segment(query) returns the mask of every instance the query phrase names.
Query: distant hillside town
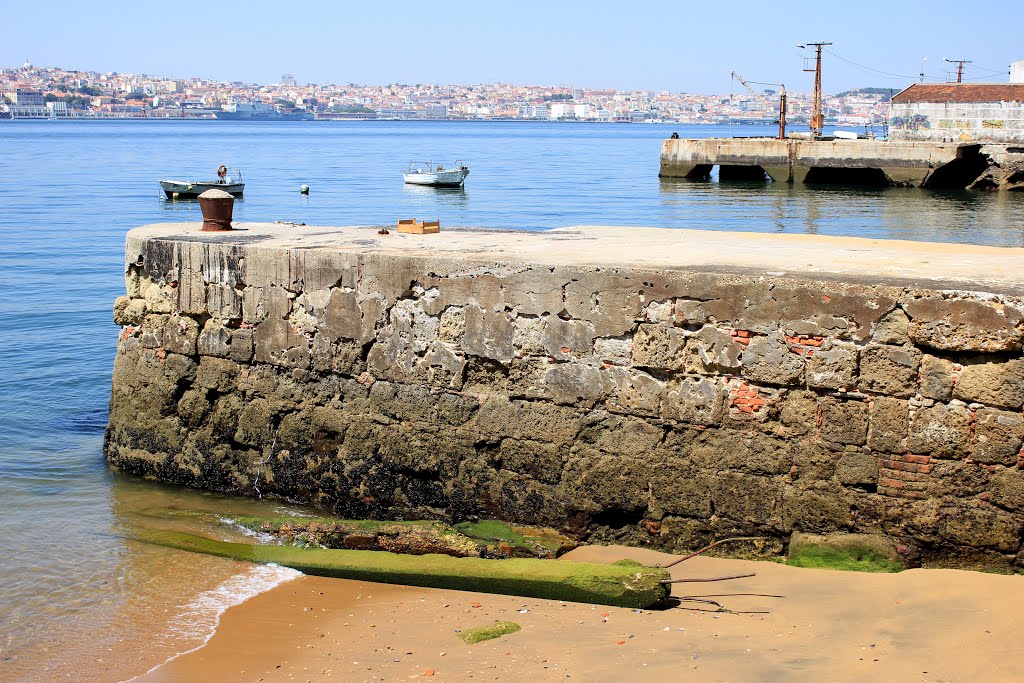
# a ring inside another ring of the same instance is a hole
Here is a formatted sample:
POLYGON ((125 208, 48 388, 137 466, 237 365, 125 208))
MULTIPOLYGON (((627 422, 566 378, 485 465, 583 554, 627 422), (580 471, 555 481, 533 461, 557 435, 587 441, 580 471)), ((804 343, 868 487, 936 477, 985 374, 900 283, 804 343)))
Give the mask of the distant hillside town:
MULTIPOLYGON (((724 124, 771 124, 778 118, 779 96, 773 88, 758 90, 734 80, 735 93, 711 95, 642 90, 584 89, 562 86, 498 84, 462 85, 414 84, 369 85, 343 84, 299 84, 295 77, 285 74, 277 84, 222 82, 201 78, 172 78, 130 73, 80 71, 33 65, 27 61, 21 67, 0 69, 0 116, 7 118, 101 118, 206 119, 219 118, 260 120, 286 118, 327 120, 352 119, 548 120, 639 123, 724 124)), ((824 98, 826 123, 848 126, 872 126, 886 122, 891 91, 886 88, 863 88, 824 98)), ((790 123, 807 123, 813 99, 808 93, 789 92, 787 116, 790 123)))

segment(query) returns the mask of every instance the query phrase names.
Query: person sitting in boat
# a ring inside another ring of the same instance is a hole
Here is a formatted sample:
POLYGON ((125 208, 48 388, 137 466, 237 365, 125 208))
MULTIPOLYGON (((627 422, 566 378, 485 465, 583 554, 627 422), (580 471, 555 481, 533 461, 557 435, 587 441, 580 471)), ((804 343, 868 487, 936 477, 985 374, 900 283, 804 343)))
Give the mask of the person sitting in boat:
POLYGON ((679 136, 677 132, 673 132, 670 137, 670 139, 679 139, 679 136))
POLYGON ((218 183, 223 184, 231 184, 232 181, 228 175, 228 168, 224 165, 220 165, 217 170, 218 183))

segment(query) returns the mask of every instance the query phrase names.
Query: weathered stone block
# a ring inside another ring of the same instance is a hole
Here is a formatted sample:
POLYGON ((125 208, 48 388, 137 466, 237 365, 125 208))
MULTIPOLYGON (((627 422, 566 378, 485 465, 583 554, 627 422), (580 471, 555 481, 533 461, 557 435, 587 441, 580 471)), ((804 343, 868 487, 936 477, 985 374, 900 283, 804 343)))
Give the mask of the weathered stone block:
POLYGON ((115 303, 115 323, 121 325, 141 325, 149 311, 147 302, 143 299, 132 299, 125 302, 119 298, 123 307, 121 310, 115 303))
POLYGON ((576 443, 604 452, 641 457, 649 455, 662 440, 664 436, 663 430, 638 418, 609 414, 602 411, 595 411, 586 417, 576 443))
POLYGON ((743 376, 755 382, 774 385, 799 385, 804 383, 804 360, 800 355, 790 352, 785 339, 780 333, 769 336, 759 336, 753 339, 743 352, 741 359, 743 376))
POLYGON ((161 285, 156 283, 152 283, 146 288, 144 297, 148 311, 159 314, 168 314, 175 311, 177 298, 178 293, 176 287, 169 285, 161 285))
POLYGON ((879 459, 874 455, 860 451, 844 451, 835 465, 835 477, 841 484, 853 486, 865 486, 877 484, 879 473, 879 459))
POLYGON ((829 397, 824 397, 820 402, 822 418, 820 432, 822 439, 836 443, 858 445, 862 445, 866 443, 868 431, 868 405, 858 401, 843 401, 829 397))
POLYGON ((607 392, 606 382, 601 370, 593 366, 576 363, 558 363, 546 370, 543 377, 543 385, 546 392, 556 403, 568 405, 580 404, 590 406, 603 399, 607 392))
POLYGON ((665 418, 693 424, 710 425, 720 423, 724 413, 724 402, 728 387, 721 381, 709 378, 682 377, 678 382, 668 385, 662 404, 661 415, 665 418))
POLYGON ((592 334, 599 337, 620 336, 630 331, 642 313, 644 306, 644 277, 636 275, 626 276, 592 272, 577 272, 565 287, 565 309, 573 318, 590 321, 593 326, 592 334))
MULTIPOLYGON (((959 460, 934 461, 928 466, 927 479, 931 495, 936 498, 967 498, 975 496, 983 492, 988 486, 990 475, 987 469, 982 465, 975 462, 966 462, 959 460)), ((919 471, 919 475, 924 474, 919 471)))
POLYGON ((1021 522, 1018 516, 1007 513, 990 506, 978 504, 942 508, 940 512, 939 532, 943 538, 960 545, 993 549, 1003 553, 1015 553, 1020 547, 1021 522))
POLYGON ((208 313, 214 318, 225 320, 237 320, 242 318, 242 297, 240 291, 233 287, 215 284, 208 284, 206 288, 205 302, 208 313))
POLYGON ((657 417, 660 413, 664 384, 660 381, 641 371, 612 366, 605 371, 611 384, 610 389, 611 395, 606 405, 611 412, 657 417))
POLYGON ((852 511, 844 490, 833 484, 834 488, 823 490, 810 490, 792 486, 786 486, 783 499, 783 516, 785 528, 802 531, 824 533, 834 532, 848 529, 852 524, 852 511))
POLYGON ((795 443, 793 447, 792 468, 787 472, 772 472, 778 474, 787 474, 791 480, 811 486, 830 480, 835 476, 839 455, 845 448, 857 449, 853 446, 847 447, 818 438, 805 438, 795 443))
MULTIPOLYGON (((439 339, 446 342, 457 343, 462 339, 465 333, 466 323, 465 307, 457 306, 448 306, 441 314, 439 323, 438 334, 439 339)), ((529 319, 521 318, 515 322, 525 321, 529 319)))
POLYGON ((115 324, 123 326, 127 325, 138 324, 142 321, 141 316, 130 316, 125 313, 133 300, 127 296, 120 296, 115 299, 113 310, 113 319, 115 324))
POLYGON ((500 396, 489 396, 482 404, 474 421, 466 426, 474 426, 480 433, 494 437, 505 437, 561 443, 569 442, 578 432, 581 425, 577 411, 564 407, 540 402, 526 401, 509 401, 500 396))
POLYGON ((918 369, 922 354, 918 349, 877 344, 870 344, 861 350, 860 367, 860 387, 865 390, 897 397, 910 397, 916 393, 918 369))
POLYGON ((782 503, 784 488, 781 482, 769 478, 730 472, 723 472, 713 479, 711 486, 711 495, 716 515, 746 525, 768 526, 774 522, 780 525, 781 520, 776 519, 777 509, 782 503))
POLYGON ((184 424, 190 428, 194 428, 200 425, 212 407, 206 396, 206 391, 199 389, 190 389, 184 393, 178 403, 178 414, 184 424))
POLYGON ((891 311, 881 318, 872 328, 871 338, 875 343, 901 346, 909 342, 909 328, 910 320, 902 309, 897 308, 891 311))
POLYGON ((779 438, 729 428, 696 432, 690 429, 676 428, 667 434, 663 447, 678 456, 686 458, 704 472, 719 472, 727 470, 762 476, 777 475, 788 473, 800 455, 794 454, 792 445, 779 438))
POLYGON ((584 320, 563 320, 556 316, 546 316, 543 334, 543 346, 548 355, 558 360, 571 360, 588 356, 592 353, 593 349, 595 332, 593 324, 584 320))
POLYGON ((678 326, 683 326, 702 325, 707 321, 708 315, 702 302, 692 300, 678 299, 675 304, 673 319, 674 324, 678 326))
POLYGON ((929 454, 937 458, 958 459, 968 456, 971 433, 971 415, 965 405, 939 405, 929 408, 918 409, 911 418, 908 448, 912 453, 929 454))
POLYGON ((1019 513, 1024 512, 1024 470, 1015 469, 1000 469, 991 476, 989 484, 992 503, 1008 510, 1019 513))
POLYGON ((544 322, 542 318, 518 316, 513 322, 513 346, 517 355, 541 355, 546 353, 544 345, 544 322))
POLYGON ((163 346, 167 351, 186 355, 195 355, 197 351, 197 341, 199 333, 199 325, 194 319, 183 316, 172 315, 165 320, 163 331, 163 346))
POLYGON ((269 318, 256 327, 253 334, 254 346, 254 358, 256 362, 267 363, 285 367, 305 369, 309 367, 310 359, 309 341, 307 337, 294 329, 286 320, 278 318, 269 318))
POLYGON ((742 348, 730 334, 710 326, 704 326, 699 332, 690 338, 686 351, 686 359, 685 364, 688 371, 703 374, 736 374, 740 366, 740 356, 742 348))
POLYGON ((868 445, 873 450, 888 453, 905 453, 907 449, 907 441, 909 430, 909 403, 904 400, 885 397, 876 397, 870 403, 870 427, 868 439, 868 445))
POLYGON ((976 462, 988 464, 1016 465, 1024 442, 1024 419, 1021 414, 985 408, 977 411, 976 418, 976 433, 972 456, 976 462))
POLYGON ((686 343, 686 339, 682 331, 671 327, 655 324, 641 324, 634 335, 633 342, 632 362, 634 366, 644 368, 652 368, 678 372, 683 370, 683 356, 686 343))
MULTIPOLYGON (((375 327, 383 322, 384 312, 383 302, 379 298, 373 297, 360 301, 356 292, 339 289, 333 289, 323 311, 323 320, 319 331, 332 341, 347 339, 361 344, 373 340, 375 327)), ((414 314, 410 313, 408 317, 412 318, 414 314)))
POLYGON ((550 484, 557 484, 561 478, 564 461, 564 450, 555 445, 532 440, 503 439, 497 453, 499 467, 519 473, 528 475, 539 481, 550 484))
POLYGON ((599 338, 595 339, 595 354, 596 360, 602 363, 618 366, 624 366, 629 365, 632 355, 632 339, 628 337, 621 337, 617 338, 599 338))
POLYGON ((231 338, 229 354, 229 358, 233 361, 243 363, 251 361, 254 355, 254 334, 252 329, 244 328, 231 330, 231 338))
POLYGON ((979 301, 966 298, 947 299, 936 296, 928 296, 914 299, 907 303, 906 309, 911 319, 908 335, 915 344, 943 350, 957 351, 998 352, 1020 350, 1024 333, 1020 325, 1024 320, 1019 310, 994 301, 979 301))
POLYGON ((1020 410, 1024 401, 1024 359, 1014 359, 1002 363, 994 362, 966 365, 961 372, 953 392, 955 397, 963 401, 982 403, 990 406, 1016 410, 1020 410))
POLYGON ((643 511, 647 509, 648 488, 650 464, 638 458, 602 454, 595 451, 584 451, 567 461, 560 488, 569 508, 592 514, 599 513, 612 513, 624 511, 643 511))
POLYGON ((268 399, 257 398, 247 403, 240 411, 237 418, 237 429, 232 439, 238 443, 260 449, 265 447, 271 443, 274 429, 273 420, 276 414, 272 404, 268 399))
POLYGON ((816 426, 818 415, 818 401, 817 396, 814 392, 806 391, 790 391, 781 404, 780 418, 787 436, 792 435, 796 436, 806 434, 814 430, 816 426))
POLYGON ((207 320, 197 338, 197 352, 201 355, 228 358, 230 351, 231 331, 213 318, 207 320))
POLYGON ((234 388, 240 367, 235 363, 228 360, 207 356, 201 358, 197 369, 195 382, 198 386, 216 391, 220 393, 228 393, 234 388))
POLYGON ((858 356, 856 347, 852 344, 828 340, 807 359, 807 382, 810 387, 830 389, 844 391, 856 385, 858 356))
POLYGON ((139 344, 144 348, 150 349, 154 349, 162 347, 163 343, 164 324, 166 315, 147 315, 142 325, 138 331, 139 344))
POLYGON ((952 395, 953 379, 953 364, 949 361, 929 355, 925 355, 921 363, 920 372, 919 393, 923 396, 937 401, 944 402, 948 401, 952 395))

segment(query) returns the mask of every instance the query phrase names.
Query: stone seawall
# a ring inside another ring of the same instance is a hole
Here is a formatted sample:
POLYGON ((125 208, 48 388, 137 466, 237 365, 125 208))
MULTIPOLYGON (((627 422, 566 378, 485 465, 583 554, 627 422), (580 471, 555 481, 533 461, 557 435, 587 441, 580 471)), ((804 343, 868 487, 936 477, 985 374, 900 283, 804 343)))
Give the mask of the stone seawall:
POLYGON ((115 302, 115 321, 121 326, 105 449, 110 463, 126 471, 188 486, 306 501, 351 517, 436 517, 457 521, 478 516, 555 526, 583 537, 683 550, 732 535, 767 535, 766 553, 780 552, 792 532, 869 532, 892 537, 907 555, 943 563, 1020 564, 1024 513, 1024 293, 1019 276, 1024 250, 823 238, 627 228, 582 228, 536 233, 460 231, 431 236, 377 235, 375 228, 323 228, 254 224, 232 233, 210 234, 180 223, 135 229, 127 239, 127 295, 115 302))

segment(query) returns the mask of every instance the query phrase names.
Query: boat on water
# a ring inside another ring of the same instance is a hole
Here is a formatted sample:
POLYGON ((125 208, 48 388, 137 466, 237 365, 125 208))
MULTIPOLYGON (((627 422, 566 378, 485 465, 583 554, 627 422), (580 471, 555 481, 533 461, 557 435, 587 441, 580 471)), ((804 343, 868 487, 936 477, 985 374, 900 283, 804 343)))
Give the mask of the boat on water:
POLYGON ((277 107, 261 102, 235 102, 225 105, 223 109, 214 112, 217 119, 223 120, 246 121, 310 121, 314 119, 313 113, 299 110, 285 111, 277 107))
POLYGON ((404 182, 408 184, 425 186, 454 188, 461 187, 469 173, 469 169, 461 160, 457 160, 452 168, 445 168, 439 164, 435 166, 431 161, 423 162, 411 161, 403 174, 404 182))
POLYGON ((168 199, 194 199, 207 190, 214 189, 225 191, 235 197, 242 197, 245 187, 240 170, 233 171, 222 164, 217 171, 217 179, 208 181, 160 180, 159 183, 162 191, 168 199))

